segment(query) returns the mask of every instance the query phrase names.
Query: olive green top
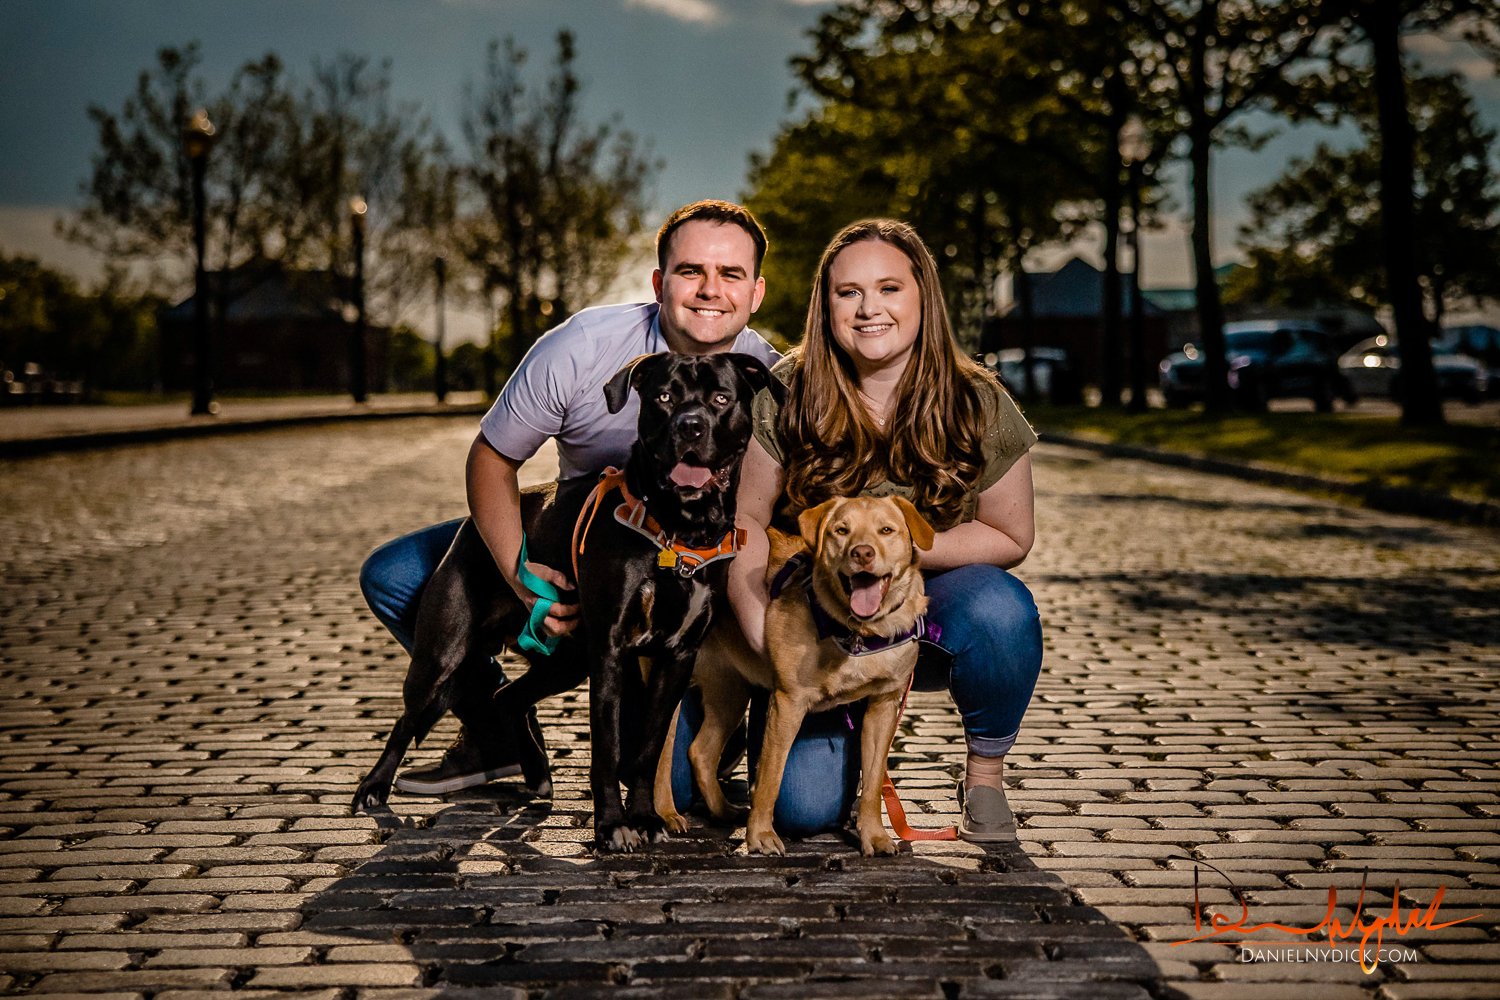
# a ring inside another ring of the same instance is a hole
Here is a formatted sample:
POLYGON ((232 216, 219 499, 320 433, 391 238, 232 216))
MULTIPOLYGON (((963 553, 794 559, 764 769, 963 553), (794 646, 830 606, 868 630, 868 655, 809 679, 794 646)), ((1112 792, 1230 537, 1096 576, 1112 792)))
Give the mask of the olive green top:
MULTIPOLYGON (((981 446, 984 464, 978 479, 965 495, 959 516, 950 523, 932 525, 939 531, 975 519, 980 494, 1002 478, 1011 468, 1039 439, 1009 394, 995 379, 975 379, 983 411, 983 437, 981 446)), ((754 399, 752 406, 754 437, 779 464, 784 464, 784 454, 776 427, 780 408, 769 390, 761 390, 754 399)), ((865 489, 861 496, 900 496, 911 500, 911 486, 886 480, 865 489)), ((784 382, 789 382, 795 359, 786 359, 774 367, 773 374, 784 382)), ((931 517, 931 511, 922 510, 925 516, 931 517)), ((778 515, 789 513, 778 508, 778 515)))

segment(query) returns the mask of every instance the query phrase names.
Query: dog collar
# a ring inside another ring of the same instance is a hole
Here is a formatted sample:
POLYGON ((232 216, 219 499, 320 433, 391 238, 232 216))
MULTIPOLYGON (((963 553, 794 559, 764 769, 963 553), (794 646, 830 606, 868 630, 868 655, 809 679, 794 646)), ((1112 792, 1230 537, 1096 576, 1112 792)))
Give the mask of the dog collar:
MULTIPOLYGON (((867 636, 851 629, 828 613, 816 599, 810 577, 803 582, 810 611, 820 640, 830 639, 849 656, 862 656, 884 651, 910 642, 921 641, 938 644, 941 637, 941 626, 919 614, 911 628, 893 636, 867 636)), ((804 569, 811 571, 811 557, 805 553, 798 553, 786 562, 773 579, 769 595, 774 599, 790 584, 795 576, 804 569)))
POLYGON ((588 528, 605 497, 612 492, 619 492, 623 501, 614 509, 614 520, 652 541, 658 550, 657 564, 659 568, 675 571, 680 577, 689 578, 709 564, 734 557, 745 540, 744 529, 732 529, 713 545, 705 547, 692 547, 668 535, 648 512, 645 501, 630 494, 623 471, 612 467, 606 469, 580 516, 575 532, 575 578, 576 574, 576 552, 582 552, 588 528))

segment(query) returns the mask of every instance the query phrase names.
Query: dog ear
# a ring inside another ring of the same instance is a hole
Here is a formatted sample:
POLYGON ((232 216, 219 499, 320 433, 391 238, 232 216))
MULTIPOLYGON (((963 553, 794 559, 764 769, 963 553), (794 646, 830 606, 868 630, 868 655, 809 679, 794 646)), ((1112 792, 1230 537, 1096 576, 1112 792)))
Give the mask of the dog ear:
POLYGON ((644 370, 644 363, 661 355, 651 354, 643 354, 635 358, 611 377, 604 387, 608 411, 616 414, 624 407, 631 389, 638 385, 640 377, 644 370))
POLYGON ((784 383, 773 375, 764 363, 752 355, 741 353, 730 353, 726 356, 737 366, 741 374, 750 384, 753 391, 757 392, 763 389, 768 389, 779 406, 785 402, 786 390, 784 383))
POLYGON ((919 549, 926 551, 931 549, 934 541, 934 530, 928 522, 911 502, 901 497, 893 497, 903 516, 906 523, 914 545, 919 549))
POLYGON ((818 550, 821 542, 822 525, 825 519, 839 502, 841 498, 834 498, 801 512, 798 518, 798 525, 801 536, 809 551, 815 554, 818 550))

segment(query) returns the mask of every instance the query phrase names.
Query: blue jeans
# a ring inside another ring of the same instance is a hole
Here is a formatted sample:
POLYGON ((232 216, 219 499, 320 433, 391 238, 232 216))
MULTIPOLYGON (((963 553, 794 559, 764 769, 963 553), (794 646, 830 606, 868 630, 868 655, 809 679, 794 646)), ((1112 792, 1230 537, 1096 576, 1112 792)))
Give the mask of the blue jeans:
MULTIPOLYGON (((1012 747, 1041 669, 1042 639, 1038 610, 1028 588, 1008 572, 989 565, 970 565, 928 576, 925 589, 930 599, 929 615, 942 629, 941 645, 952 655, 951 666, 924 655, 918 663, 914 685, 918 690, 949 688, 964 724, 968 751, 980 756, 999 757, 1012 747)), ((803 836, 842 826, 858 792, 862 703, 807 717, 791 749, 773 819, 779 832, 803 836)), ((701 724, 702 710, 695 697, 687 699, 680 714, 673 766, 673 795, 679 811, 685 811, 695 795, 685 749, 701 724)), ((749 751, 752 777, 764 723, 764 696, 752 702, 749 751)))
POLYGON ((421 595, 423 590, 451 545, 463 520, 459 518, 437 524, 400 537, 378 547, 368 556, 360 571, 360 587, 369 607, 409 654, 412 650, 421 595))

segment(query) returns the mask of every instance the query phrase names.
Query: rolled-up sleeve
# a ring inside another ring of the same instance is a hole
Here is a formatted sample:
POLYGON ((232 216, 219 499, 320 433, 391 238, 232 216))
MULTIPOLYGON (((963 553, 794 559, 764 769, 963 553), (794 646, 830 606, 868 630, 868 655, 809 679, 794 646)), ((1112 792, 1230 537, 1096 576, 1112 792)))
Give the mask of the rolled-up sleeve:
POLYGON ((536 341, 527 353, 481 421, 481 430, 488 442, 501 454, 516 461, 528 460, 548 439, 560 434, 573 392, 581 383, 581 367, 588 360, 566 347, 564 335, 567 323, 536 341))

